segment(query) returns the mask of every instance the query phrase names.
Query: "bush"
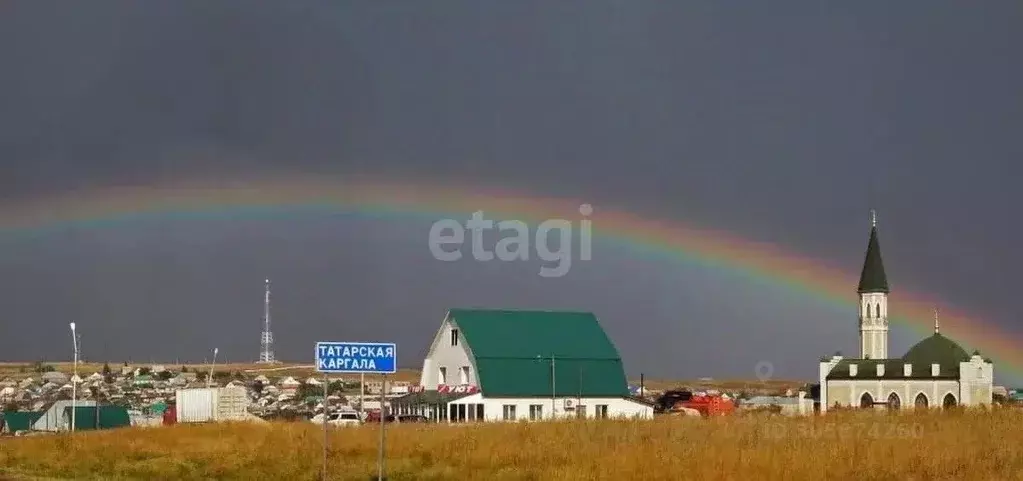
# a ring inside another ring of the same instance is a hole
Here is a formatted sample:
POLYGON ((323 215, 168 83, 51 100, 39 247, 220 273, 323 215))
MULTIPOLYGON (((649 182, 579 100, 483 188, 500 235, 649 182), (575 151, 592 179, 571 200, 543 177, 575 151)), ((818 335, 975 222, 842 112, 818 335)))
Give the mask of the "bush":
POLYGON ((41 373, 53 372, 56 369, 51 365, 45 364, 41 361, 37 361, 33 367, 34 372, 41 373))

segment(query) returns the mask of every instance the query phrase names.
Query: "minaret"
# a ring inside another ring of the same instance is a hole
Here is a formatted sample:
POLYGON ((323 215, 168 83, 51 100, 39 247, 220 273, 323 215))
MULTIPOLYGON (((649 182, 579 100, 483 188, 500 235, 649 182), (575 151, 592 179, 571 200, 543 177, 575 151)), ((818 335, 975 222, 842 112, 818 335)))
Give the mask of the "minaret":
POLYGON ((265 285, 264 316, 264 326, 261 338, 261 351, 258 363, 275 363, 273 348, 273 335, 270 328, 270 281, 266 278, 265 285))
POLYGON ((888 301, 889 287, 882 260, 877 231, 876 213, 871 210, 871 230, 864 262, 857 290, 859 298, 860 357, 866 359, 887 359, 888 351, 888 301))

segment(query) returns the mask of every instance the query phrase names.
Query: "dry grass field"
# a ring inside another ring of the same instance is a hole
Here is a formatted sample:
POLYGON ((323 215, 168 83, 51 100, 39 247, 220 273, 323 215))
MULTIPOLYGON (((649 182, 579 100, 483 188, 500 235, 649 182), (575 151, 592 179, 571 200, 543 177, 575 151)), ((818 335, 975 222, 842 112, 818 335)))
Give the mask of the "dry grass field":
MULTIPOLYGON (((857 480, 1023 480, 1023 457, 1019 447, 1023 441, 1023 411, 1003 408, 992 412, 939 412, 899 415, 858 412, 832 413, 822 417, 800 418, 741 416, 713 419, 668 417, 650 421, 597 421, 544 423, 447 425, 397 425, 388 427, 387 470, 389 480, 553 480, 557 481, 628 480, 857 480)), ((3 439, 0 443, 0 479, 207 480, 285 479, 291 481, 320 479, 323 431, 310 424, 268 423, 155 428, 3 439)), ((332 430, 329 457, 330 480, 374 480, 378 432, 374 426, 332 430)))

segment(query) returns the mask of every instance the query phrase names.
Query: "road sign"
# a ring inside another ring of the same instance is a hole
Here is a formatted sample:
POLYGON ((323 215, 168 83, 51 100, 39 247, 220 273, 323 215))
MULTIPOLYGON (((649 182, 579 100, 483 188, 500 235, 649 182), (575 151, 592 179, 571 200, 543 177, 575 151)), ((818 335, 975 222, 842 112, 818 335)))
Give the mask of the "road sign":
POLYGON ((351 373, 390 374, 396 372, 396 343, 335 342, 317 342, 315 355, 317 371, 325 373, 351 373))

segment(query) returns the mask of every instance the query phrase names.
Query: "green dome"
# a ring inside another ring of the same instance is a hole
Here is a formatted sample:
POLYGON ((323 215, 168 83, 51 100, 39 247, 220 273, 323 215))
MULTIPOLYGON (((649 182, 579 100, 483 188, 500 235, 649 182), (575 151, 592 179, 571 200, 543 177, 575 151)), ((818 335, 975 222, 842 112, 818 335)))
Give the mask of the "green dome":
POLYGON ((969 354, 960 346, 953 341, 937 333, 921 341, 915 345, 903 356, 903 360, 912 364, 920 364, 924 365, 931 364, 956 365, 960 362, 967 362, 970 358, 969 354))

